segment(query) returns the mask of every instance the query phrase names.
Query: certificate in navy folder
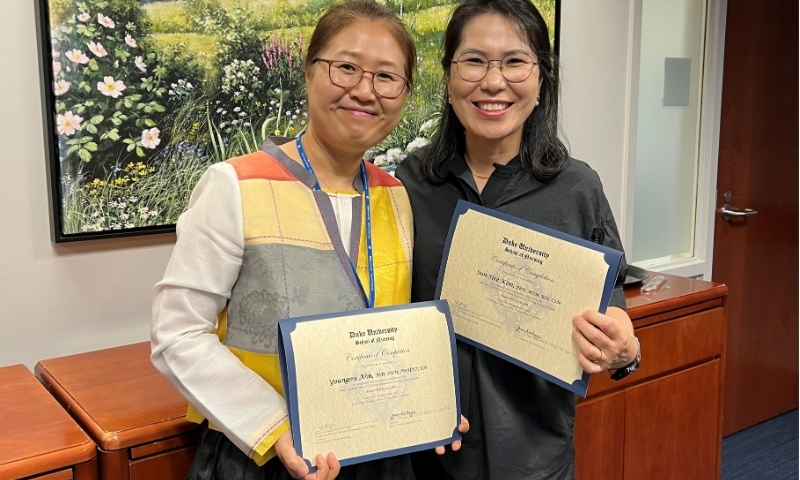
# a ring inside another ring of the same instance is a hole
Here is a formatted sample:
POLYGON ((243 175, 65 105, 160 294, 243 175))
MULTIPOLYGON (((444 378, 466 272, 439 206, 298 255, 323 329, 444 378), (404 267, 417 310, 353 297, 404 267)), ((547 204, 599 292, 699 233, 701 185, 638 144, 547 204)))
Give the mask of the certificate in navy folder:
POLYGON ((333 452, 343 466, 445 445, 461 438, 457 430, 460 419, 459 391, 454 329, 448 304, 444 300, 406 305, 279 320, 279 352, 282 377, 295 449, 314 472, 315 455, 333 452))
POLYGON ((461 200, 457 205, 451 224, 439 273, 436 298, 449 301, 457 338, 513 363, 581 396, 586 396, 589 376, 578 363, 578 350, 572 338, 572 316, 587 310, 595 310, 604 313, 610 300, 622 259, 622 252, 461 200))

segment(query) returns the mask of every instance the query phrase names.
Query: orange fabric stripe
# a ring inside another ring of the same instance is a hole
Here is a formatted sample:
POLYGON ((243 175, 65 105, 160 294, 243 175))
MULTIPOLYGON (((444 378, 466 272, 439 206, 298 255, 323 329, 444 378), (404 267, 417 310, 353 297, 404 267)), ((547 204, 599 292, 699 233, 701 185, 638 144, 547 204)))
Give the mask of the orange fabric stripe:
POLYGON ((369 162, 364 162, 367 168, 370 188, 383 186, 384 187, 401 187, 402 183, 379 167, 369 162))
POLYGON ((267 153, 262 151, 252 153, 226 161, 233 166, 238 176, 239 180, 256 179, 262 179, 284 181, 296 181, 297 179, 281 164, 267 153))

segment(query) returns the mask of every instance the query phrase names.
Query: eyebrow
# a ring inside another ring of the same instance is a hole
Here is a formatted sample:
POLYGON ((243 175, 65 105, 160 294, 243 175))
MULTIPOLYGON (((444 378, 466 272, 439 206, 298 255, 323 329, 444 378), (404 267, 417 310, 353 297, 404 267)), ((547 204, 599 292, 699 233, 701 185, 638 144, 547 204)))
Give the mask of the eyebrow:
MULTIPOLYGON (((363 56, 361 53, 345 50, 335 53, 335 55, 342 56, 347 56, 355 58, 355 61, 363 61, 363 56)), ((378 62, 377 65, 380 68, 388 68, 403 69, 403 67, 398 65, 394 62, 390 60, 383 59, 378 62)))
MULTIPOLYGON (((530 56, 535 58, 535 54, 525 49, 512 49, 514 50, 509 50, 502 53, 503 58, 508 55, 523 53, 530 56)), ((469 48, 457 54, 462 55, 468 53, 478 53, 487 57, 488 59, 489 54, 482 50, 475 48, 469 48)))

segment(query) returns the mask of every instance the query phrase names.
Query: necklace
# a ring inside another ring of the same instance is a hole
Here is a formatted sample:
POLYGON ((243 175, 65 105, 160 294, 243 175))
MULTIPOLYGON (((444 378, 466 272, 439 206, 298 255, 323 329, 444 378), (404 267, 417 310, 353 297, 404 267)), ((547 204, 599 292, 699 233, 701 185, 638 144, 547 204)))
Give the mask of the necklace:
POLYGON ((485 180, 488 180, 495 169, 494 167, 489 174, 490 175, 481 175, 475 172, 473 168, 470 164, 469 158, 468 157, 465 152, 464 157, 469 169, 474 177, 485 180))

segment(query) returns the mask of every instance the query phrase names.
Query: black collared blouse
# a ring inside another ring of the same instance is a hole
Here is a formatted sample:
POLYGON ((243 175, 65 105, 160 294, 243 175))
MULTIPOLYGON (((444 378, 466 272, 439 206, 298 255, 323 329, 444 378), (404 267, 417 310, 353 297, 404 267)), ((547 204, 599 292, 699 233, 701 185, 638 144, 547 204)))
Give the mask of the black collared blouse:
MULTIPOLYGON (((459 342, 458 349, 462 411, 472 425, 469 433, 464 436, 461 450, 438 457, 428 451, 412 456, 417 478, 472 480, 574 479, 574 453, 573 430, 576 401, 574 394, 504 360, 459 342)), ((462 199, 550 228, 622 251, 622 246, 614 219, 597 173, 584 162, 569 158, 566 169, 548 183, 541 182, 523 171, 518 158, 496 168, 480 194, 463 156, 458 155, 447 165, 444 183, 433 183, 424 178, 419 170, 420 149, 410 155, 396 170, 396 175, 403 183, 409 195, 414 217, 415 235, 411 300, 415 302, 433 300, 445 242, 456 203, 462 199)), ((626 268, 624 258, 610 304, 625 309, 625 301, 622 289, 626 268)))

